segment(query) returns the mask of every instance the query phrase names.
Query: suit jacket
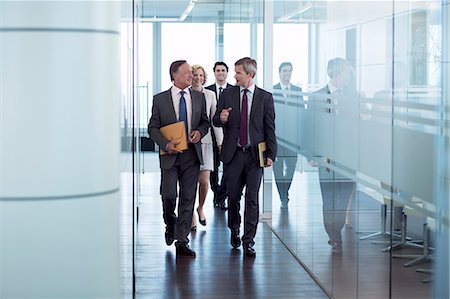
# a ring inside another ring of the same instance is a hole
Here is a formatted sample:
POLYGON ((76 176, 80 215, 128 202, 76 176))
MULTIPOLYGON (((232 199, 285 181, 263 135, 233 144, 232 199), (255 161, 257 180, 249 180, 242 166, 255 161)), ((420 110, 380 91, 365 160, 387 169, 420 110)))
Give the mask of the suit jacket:
MULTIPOLYGON (((343 181, 351 181, 351 180, 327 167, 319 166, 318 173, 319 171, 319 179, 321 183, 328 183, 338 181, 342 182, 343 181)), ((317 101, 323 101, 328 103, 332 103, 331 96, 325 100, 323 95, 332 95, 327 84, 322 88, 314 92, 314 93, 322 96, 319 98, 317 98, 317 101)), ((320 156, 315 157, 322 159, 325 163, 329 163, 330 165, 334 165, 334 163, 328 159, 320 156)), ((332 108, 326 108, 318 113, 332 113, 332 108)))
MULTIPOLYGON (((149 122, 148 128, 148 132, 152 140, 158 144, 161 149, 165 150, 167 145, 170 141, 164 138, 160 132, 159 128, 173 123, 178 122, 174 108, 170 89, 154 96, 153 100, 152 115, 149 122)), ((192 117, 190 127, 194 130, 200 131, 202 137, 207 134, 210 124, 206 112, 206 101, 203 93, 190 89, 190 94, 192 102, 192 117)), ((173 154, 168 154, 166 155, 160 155, 160 165, 161 169, 170 169, 173 165, 177 156, 173 154)), ((203 164, 201 146, 201 142, 195 143, 195 149, 200 163, 203 164)))
MULTIPOLYGON (((206 109, 207 115, 211 122, 212 122, 212 118, 215 113, 217 108, 217 104, 216 95, 213 91, 203 88, 202 92, 204 93, 206 101, 206 109)), ((213 131, 215 138, 216 141, 218 145, 222 145, 223 141, 223 129, 215 126, 212 126, 212 130, 210 130, 209 129, 207 134, 201 140, 203 144, 209 144, 213 143, 211 131, 213 131)))
MULTIPOLYGON (((214 91, 217 97, 217 101, 218 99, 218 90, 216 89, 216 85, 215 83, 206 87, 205 88, 209 90, 214 91)), ((226 84, 226 88, 227 88, 234 86, 228 83, 226 84)))
MULTIPOLYGON (((294 92, 294 94, 290 94, 288 95, 292 98, 296 98, 303 99, 303 97, 295 93, 300 92, 302 91, 301 87, 296 86, 291 84, 289 92, 294 92)), ((273 86, 274 92, 274 97, 283 97, 283 94, 284 93, 275 91, 276 90, 281 90, 281 84, 279 83, 273 86)))
MULTIPOLYGON (((261 142, 266 141, 267 149, 266 155, 274 161, 277 153, 277 144, 275 134, 275 117, 274 104, 272 94, 255 86, 252 104, 250 112, 249 131, 252 155, 256 162, 259 163, 257 145, 261 142)), ((240 88, 237 86, 233 86, 224 90, 219 100, 217 110, 213 118, 213 124, 219 127, 223 127, 224 133, 224 141, 222 147, 222 159, 224 163, 229 163, 232 159, 237 148, 240 129, 240 88), (220 114, 222 109, 233 108, 229 115, 228 121, 224 124, 220 121, 220 114)))
MULTIPOLYGON (((288 140, 292 143, 298 144, 298 127, 293 125, 292 120, 289 120, 289 112, 292 111, 293 107, 287 105, 286 100, 283 95, 281 83, 279 83, 273 86, 273 90, 274 100, 277 105, 275 105, 275 111, 278 116, 276 124, 277 130, 279 130, 277 133, 278 138, 282 138, 288 140), (287 131, 291 132, 289 135, 287 131)), ((297 152, 290 149, 283 145, 281 141, 278 144, 278 157, 297 157, 297 152)), ((291 84, 290 89, 288 93, 288 98, 293 99, 300 101, 303 101, 303 96, 297 94, 303 90, 299 87, 291 84)), ((305 108, 303 103, 301 107, 305 108)))

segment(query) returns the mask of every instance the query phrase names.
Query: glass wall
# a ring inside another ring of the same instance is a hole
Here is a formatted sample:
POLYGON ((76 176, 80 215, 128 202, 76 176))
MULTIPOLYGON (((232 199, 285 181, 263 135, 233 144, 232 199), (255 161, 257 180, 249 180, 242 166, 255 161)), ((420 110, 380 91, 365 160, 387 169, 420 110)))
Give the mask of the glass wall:
POLYGON ((448 298, 448 287, 439 278, 434 284, 434 261, 442 262, 436 275, 448 278, 448 162, 446 84, 442 83, 442 74, 446 74, 448 59, 442 37, 449 33, 443 22, 442 13, 448 13, 448 3, 433 1, 278 1, 274 5, 274 81, 282 83, 273 87, 276 110, 279 153, 274 169, 273 214, 272 227, 334 298, 448 298), (276 27, 283 31, 289 38, 276 38, 276 27), (299 26, 286 33, 281 26, 299 26))
MULTIPOLYGON (((272 191, 263 195, 272 199, 272 213, 269 222, 274 231, 329 294, 335 298, 449 298, 449 265, 448 150, 448 34, 449 1, 396 1, 298 1, 290 0, 268 1, 244 1, 232 0, 219 3, 200 1, 170 1, 167 7, 155 1, 144 2, 139 31, 140 56, 139 65, 139 100, 135 104, 141 116, 138 122, 142 130, 136 133, 144 137, 152 95, 170 87, 168 70, 170 62, 185 58, 190 64, 202 64, 209 73, 208 85, 214 82, 212 68, 215 61, 225 61, 230 67, 228 82, 234 84, 233 64, 239 57, 252 56, 258 60, 257 85, 273 92, 276 111, 276 125, 279 148, 278 157, 273 169, 272 191)), ((146 164, 146 155, 140 155, 138 167, 145 174, 137 177, 148 185, 158 181, 157 165, 146 164)), ((129 101, 123 112, 131 116, 132 110, 129 101)), ((154 200, 159 196, 143 194, 154 200)))
POLYGON ((140 3, 135 1, 123 1, 122 6, 122 15, 120 36, 121 42, 120 61, 121 59, 121 100, 120 107, 121 131, 120 184, 121 191, 120 238, 121 266, 121 282, 122 298, 134 298, 135 284, 134 276, 136 261, 135 251, 136 247, 135 233, 137 225, 137 213, 139 170, 139 154, 140 149, 139 136, 139 115, 146 113, 138 107, 145 107, 145 101, 137 100, 142 98, 138 78, 141 77, 151 81, 151 77, 146 72, 138 73, 138 56, 139 26, 137 19, 140 8, 140 3))

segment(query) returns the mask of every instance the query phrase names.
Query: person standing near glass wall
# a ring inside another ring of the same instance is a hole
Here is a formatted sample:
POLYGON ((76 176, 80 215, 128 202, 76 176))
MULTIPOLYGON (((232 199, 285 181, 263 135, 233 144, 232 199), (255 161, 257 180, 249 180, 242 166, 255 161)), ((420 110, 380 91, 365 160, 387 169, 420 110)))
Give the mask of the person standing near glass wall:
MULTIPOLYGON (((212 125, 213 130, 209 129, 208 133, 202 138, 201 143, 203 159, 203 163, 200 167, 200 173, 198 178, 199 186, 198 192, 199 202, 197 209, 196 208, 200 224, 204 226, 206 225, 206 219, 203 210, 204 203, 209 189, 210 173, 214 169, 213 152, 213 135, 219 150, 221 149, 223 138, 223 133, 222 128, 218 128, 212 125)), ((205 96, 206 104, 206 110, 209 120, 215 114, 217 106, 216 94, 214 92, 203 87, 204 84, 207 80, 207 75, 204 68, 199 65, 193 65, 192 70, 193 74, 192 89, 202 92, 205 96)), ((191 230, 196 230, 197 226, 196 221, 196 217, 193 216, 192 221, 191 230)))
MULTIPOLYGON (((219 176, 218 169, 220 165, 220 148, 218 145, 214 135, 213 135, 214 163, 214 168, 211 174, 210 179, 211 188, 214 193, 214 207, 218 207, 218 208, 223 210, 227 210, 226 206, 225 201, 227 197, 227 189, 223 174, 221 181, 219 185, 219 176)), ((214 66, 213 69, 215 77, 215 83, 206 87, 206 89, 210 90, 216 93, 217 101, 223 91, 223 90, 232 86, 231 84, 227 83, 227 77, 229 68, 226 63, 222 61, 217 61, 214 66)))
MULTIPOLYGON (((273 169, 275 180, 279 195, 282 209, 287 209, 289 200, 289 191, 293 178, 297 161, 297 152, 290 149, 285 145, 284 141, 278 139, 278 152, 277 157, 274 163, 273 169)), ((279 121, 286 121, 284 117, 285 113, 284 112, 287 106, 287 101, 291 99, 296 101, 303 101, 303 97, 299 94, 303 89, 290 83, 291 79, 293 67, 291 62, 282 62, 279 67, 279 74, 280 82, 273 86, 275 100, 280 105, 275 105, 280 109, 276 109, 276 113, 279 121)), ((285 131, 292 130, 296 132, 290 136, 297 136, 297 123, 287 123, 287 125, 283 126, 285 131)), ((281 135, 286 136, 285 132, 277 132, 277 137, 281 135)), ((279 125, 276 129, 280 129, 279 125)))
MULTIPOLYGON (((326 232, 329 238, 328 244, 332 247, 332 252, 338 254, 342 253, 342 240, 341 231, 344 226, 346 219, 346 213, 350 200, 355 196, 356 188, 356 183, 350 179, 325 166, 319 166, 319 179, 323 203, 323 219, 326 232)), ((315 92, 317 95, 317 102, 325 101, 332 107, 335 100, 343 100, 347 97, 352 97, 356 96, 356 91, 352 85, 355 76, 355 72, 352 66, 344 59, 339 57, 329 60, 327 67, 327 73, 330 79, 327 85, 315 92)), ((325 164, 333 165, 333 163, 328 157, 319 157, 325 164)), ((334 109, 326 107, 325 111, 316 111, 316 113, 327 113, 332 114, 334 109)))

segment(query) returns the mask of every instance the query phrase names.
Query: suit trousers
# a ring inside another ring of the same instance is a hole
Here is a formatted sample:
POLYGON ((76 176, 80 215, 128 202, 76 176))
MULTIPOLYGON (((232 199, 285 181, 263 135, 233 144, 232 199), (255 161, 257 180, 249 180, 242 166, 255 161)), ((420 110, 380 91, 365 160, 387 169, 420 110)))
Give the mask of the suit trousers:
POLYGON ((232 232, 239 235, 241 222, 240 209, 240 201, 242 192, 244 187, 246 188, 245 195, 244 228, 244 233, 242 237, 243 244, 253 246, 254 244, 254 238, 256 234, 259 216, 259 203, 258 196, 262 178, 263 170, 253 158, 251 151, 244 152, 238 149, 230 162, 224 165, 226 176, 226 181, 228 189, 228 226, 232 232))
POLYGON ((200 168, 200 164, 194 147, 190 145, 188 150, 186 150, 182 153, 177 155, 174 165, 168 170, 161 169, 161 180, 160 193, 162 197, 163 209, 163 219, 169 230, 174 230, 175 239, 180 243, 189 243, 188 237, 190 230, 196 195, 197 185, 200 168), (178 216, 175 213, 177 194, 177 182, 179 186, 178 216))
POLYGON ((323 217, 325 229, 329 237, 330 241, 335 242, 340 245, 342 244, 341 230, 345 224, 346 212, 350 199, 355 195, 356 189, 356 183, 349 181, 340 181, 320 180, 320 185, 322 194, 323 206, 323 217))
POLYGON ((220 159, 220 155, 218 149, 217 144, 215 140, 214 134, 212 134, 213 140, 213 149, 214 157, 213 155, 214 164, 214 168, 210 175, 210 180, 211 190, 213 191, 214 195, 214 203, 217 204, 222 203, 225 201, 227 194, 227 189, 225 181, 225 176, 223 173, 222 178, 220 184, 219 183, 219 173, 220 159))
POLYGON ((279 149, 276 160, 274 161, 273 168, 274 175, 276 184, 280 198, 281 202, 287 203, 289 199, 288 197, 290 188, 293 178, 297 161, 297 153, 296 153, 284 148, 283 146, 279 145, 279 149))

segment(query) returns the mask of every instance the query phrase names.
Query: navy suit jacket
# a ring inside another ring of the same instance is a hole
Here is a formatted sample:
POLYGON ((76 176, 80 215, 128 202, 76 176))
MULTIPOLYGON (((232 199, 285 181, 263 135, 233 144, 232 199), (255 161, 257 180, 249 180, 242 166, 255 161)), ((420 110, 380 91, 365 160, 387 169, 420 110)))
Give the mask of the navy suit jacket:
MULTIPOLYGON (((218 91, 216 88, 216 84, 215 83, 206 87, 205 88, 215 92, 217 96, 217 100, 218 98, 219 100, 218 91)), ((232 85, 228 83, 227 82, 226 87, 225 89, 234 86, 232 85)))
MULTIPOLYGON (((292 96, 291 94, 290 97, 295 98, 303 99, 303 97, 299 95, 295 94, 295 93, 300 92, 302 91, 301 87, 296 86, 291 84, 290 87, 290 92, 295 92, 292 96)), ((277 97, 283 97, 283 93, 282 92, 278 92, 275 90, 281 90, 281 84, 279 83, 273 86, 274 92, 274 96, 277 97)))
MULTIPOLYGON (((250 113, 249 128, 252 156, 259 165, 257 145, 261 142, 266 141, 266 145, 267 149, 266 153, 268 157, 275 161, 277 150, 277 144, 275 134, 275 117, 274 104, 272 94, 255 86, 255 89, 250 113)), ((237 86, 233 86, 224 90, 219 100, 217 110, 213 118, 213 124, 218 127, 222 127, 224 131, 224 139, 222 147, 222 159, 224 163, 229 163, 232 159, 237 148, 240 129, 240 88, 237 86), (228 121, 224 124, 220 121, 220 114, 222 110, 230 107, 232 108, 229 115, 228 121)))
MULTIPOLYGON (((152 115, 149 122, 148 128, 148 132, 152 140, 158 144, 160 148, 164 150, 169 142, 160 132, 160 128, 167 125, 178 122, 174 108, 170 89, 154 96, 153 100, 152 115)), ((200 92, 190 89, 190 94, 192 102, 192 116, 191 123, 192 131, 196 130, 200 131, 202 137, 207 134, 210 123, 206 111, 206 103, 204 94, 200 92)), ((176 158, 176 154, 168 154, 164 155, 160 155, 160 165, 161 169, 170 169, 174 163, 176 158)), ((201 164, 203 164, 201 145, 201 140, 195 146, 198 158, 201 164)))

